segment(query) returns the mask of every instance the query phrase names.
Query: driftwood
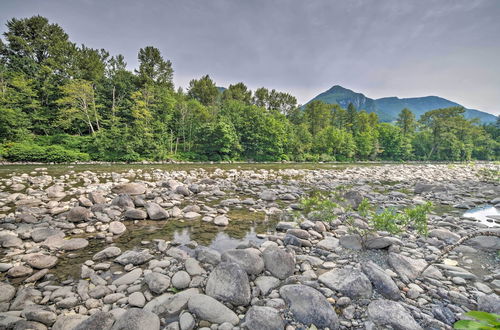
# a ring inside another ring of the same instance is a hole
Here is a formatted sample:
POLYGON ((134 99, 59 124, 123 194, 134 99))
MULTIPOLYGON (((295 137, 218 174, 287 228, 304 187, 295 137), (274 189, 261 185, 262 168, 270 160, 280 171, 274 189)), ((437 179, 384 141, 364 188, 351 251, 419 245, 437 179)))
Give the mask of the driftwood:
POLYGON ((422 269, 419 273, 419 275, 423 274, 431 265, 436 263, 440 261, 449 253, 454 249, 466 241, 479 236, 493 236, 500 237, 500 231, 490 230, 486 230, 484 231, 477 231, 470 233, 465 236, 461 238, 456 242, 444 248, 442 252, 439 255, 437 259, 428 263, 427 266, 422 269))

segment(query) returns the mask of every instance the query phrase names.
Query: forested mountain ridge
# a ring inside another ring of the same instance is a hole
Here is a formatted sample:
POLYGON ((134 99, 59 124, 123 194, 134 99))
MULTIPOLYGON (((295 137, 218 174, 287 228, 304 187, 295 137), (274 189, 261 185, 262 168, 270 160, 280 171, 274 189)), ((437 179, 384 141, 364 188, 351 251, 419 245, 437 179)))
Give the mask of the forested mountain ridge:
MULTIPOLYGON (((399 113, 402 109, 406 108, 412 111, 418 118, 426 112, 437 109, 452 107, 463 107, 459 104, 437 96, 431 96, 407 98, 387 97, 376 99, 372 99, 364 95, 338 85, 336 85, 315 97, 310 101, 319 100, 329 104, 338 104, 342 107, 347 107, 349 103, 353 103, 358 109, 366 110, 368 112, 375 112, 383 122, 392 122, 396 120, 399 113)), ((468 119, 478 118, 484 124, 496 122, 497 117, 489 113, 473 109, 466 109, 464 115, 468 119)))
POLYGON ((381 122, 376 113, 363 110, 372 109, 374 101, 351 91, 353 99, 341 100, 341 96, 346 90, 338 86, 331 89, 330 95, 335 105, 316 100, 301 108, 292 94, 262 87, 251 91, 242 81, 222 89, 207 75, 191 80, 186 90, 173 85, 174 70, 172 62, 154 46, 146 46, 138 50, 138 68, 130 71, 122 55, 73 43, 63 28, 40 16, 34 17, 8 20, 6 31, 0 39, 0 160, 21 161, 63 162, 96 160, 103 161, 177 160, 330 161, 373 160, 443 160, 500 159, 500 120, 488 125, 481 125, 464 117, 463 107, 447 107, 426 112, 418 120, 413 112, 407 109, 399 109, 395 124, 381 122))

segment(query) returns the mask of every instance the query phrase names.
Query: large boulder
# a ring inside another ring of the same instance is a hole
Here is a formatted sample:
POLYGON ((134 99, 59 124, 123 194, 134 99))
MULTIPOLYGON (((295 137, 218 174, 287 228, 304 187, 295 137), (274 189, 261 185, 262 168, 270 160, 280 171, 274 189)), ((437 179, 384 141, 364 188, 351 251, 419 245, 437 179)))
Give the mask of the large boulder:
POLYGON ((429 232, 429 237, 433 237, 445 242, 448 244, 452 244, 456 242, 461 238, 460 235, 454 233, 444 228, 437 228, 439 229, 434 229, 429 232))
POLYGON ((375 290, 388 299, 395 300, 400 300, 401 296, 399 289, 396 284, 388 274, 380 267, 373 262, 369 261, 362 264, 361 267, 363 271, 372 283, 375 288, 375 290))
POLYGON ((313 324, 319 328, 323 328, 338 329, 339 325, 339 321, 335 310, 321 293, 315 289, 311 287, 303 285, 286 285, 280 288, 280 294, 287 304, 295 319, 299 322, 307 326, 313 324))
POLYGON ((360 192, 353 190, 348 190, 343 196, 345 200, 349 205, 355 209, 356 210, 363 200, 364 197, 363 196, 360 192))
POLYGON ((318 280, 330 289, 335 290, 353 299, 364 298, 370 298, 372 295, 372 286, 370 281, 362 272, 357 269, 347 268, 338 269, 327 272, 319 276, 318 280))
POLYGON ((160 220, 167 219, 169 216, 168 212, 159 205, 153 202, 149 202, 151 203, 146 203, 145 206, 147 212, 150 219, 155 220, 160 220))
POLYGON ((98 261, 119 256, 121 253, 121 249, 117 247, 113 246, 109 247, 108 247, 101 251, 97 253, 93 256, 92 260, 97 261, 98 261))
POLYGON ((37 269, 41 269, 50 268, 56 265, 58 258, 54 256, 46 255, 39 253, 35 254, 30 255, 24 259, 26 263, 30 265, 32 267, 37 269))
POLYGON ((264 267, 264 262, 262 258, 259 250, 252 248, 248 248, 246 249, 236 249, 228 250, 222 254, 221 259, 225 262, 232 262, 237 264, 243 268, 247 273, 251 275, 255 275, 259 274, 263 271, 264 267))
POLYGON ((91 213, 89 209, 79 206, 77 206, 73 208, 66 214, 66 219, 71 222, 81 222, 88 221, 90 217, 91 213))
POLYGON ((72 251, 82 249, 88 246, 89 244, 88 240, 87 240, 83 238, 72 238, 74 239, 65 240, 60 248, 66 251, 72 251))
POLYGON ((295 261, 293 256, 288 252, 283 249, 274 246, 270 246, 263 251, 263 256, 265 267, 272 275, 280 279, 284 279, 290 276, 294 273, 295 267, 295 261))
POLYGON ((250 286, 247 274, 238 264, 230 262, 221 262, 211 273, 208 279, 205 290, 206 294, 216 299, 236 305, 248 305, 251 298, 250 286))
POLYGON ((215 299, 209 296, 201 294, 198 294, 191 297, 188 302, 188 307, 190 312, 196 315, 199 319, 208 321, 214 323, 221 324, 227 322, 233 325, 237 325, 239 323, 239 319, 237 315, 231 310, 215 299))
POLYGON ((115 321, 113 314, 108 312, 98 311, 72 329, 75 330, 107 330, 111 329, 115 321))
POLYGON ((160 294, 166 291, 170 285, 170 278, 167 276, 156 272, 152 272, 150 273, 149 273, 144 276, 144 280, 148 286, 151 291, 155 293, 160 294))
POLYGON ((114 330, 160 330, 160 321, 159 317, 155 314, 141 309, 135 308, 129 309, 116 321, 111 329, 114 330))
POLYGON ((132 209, 136 206, 135 205, 130 195, 126 194, 120 194, 113 199, 111 204, 115 206, 117 206, 123 209, 132 209))
POLYGON ((284 323, 282 318, 279 313, 279 311, 271 307, 253 306, 247 312, 245 316, 245 321, 244 326, 250 330, 284 330, 284 323))
POLYGON ((482 295, 478 300, 478 309, 481 311, 487 312, 489 313, 500 314, 500 298, 497 294, 493 293, 492 294, 486 295, 482 295))
POLYGON ((145 193, 146 191, 146 187, 144 184, 138 183, 124 183, 126 184, 121 184, 116 186, 112 188, 112 192, 119 194, 140 195, 145 193))
POLYGON ((382 299, 378 299, 370 303, 368 307, 368 315, 371 321, 375 323, 377 326, 384 327, 391 327, 392 329, 405 330, 417 330, 422 329, 409 312, 400 304, 393 301, 382 299))
MULTIPOLYGON (((427 262, 422 259, 415 259, 399 254, 391 252, 388 258, 388 262, 398 275, 405 279, 414 280, 419 277, 422 270, 427 266, 427 262)), ((443 276, 434 266, 430 266, 422 275, 427 277, 442 278, 443 276)))

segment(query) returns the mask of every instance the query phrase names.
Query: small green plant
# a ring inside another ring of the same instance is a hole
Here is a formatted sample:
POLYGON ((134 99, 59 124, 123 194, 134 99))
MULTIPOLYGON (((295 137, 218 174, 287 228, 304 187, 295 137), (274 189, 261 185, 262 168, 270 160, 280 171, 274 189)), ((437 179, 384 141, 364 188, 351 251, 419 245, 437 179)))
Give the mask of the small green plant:
POLYGON ((386 231, 392 234, 396 234, 408 229, 409 227, 413 227, 419 234, 425 236, 428 234, 427 217, 428 213, 432 210, 432 202, 427 202, 427 203, 410 208, 403 209, 402 213, 398 213, 396 209, 390 208, 385 209, 381 212, 373 214, 371 218, 371 223, 374 229, 386 231))
POLYGON ((336 217, 334 213, 334 209, 338 207, 338 204, 334 202, 327 197, 319 193, 313 194, 313 196, 301 199, 300 204, 301 207, 305 213, 309 213, 314 212, 316 217, 320 220, 329 222, 334 220, 336 217))
POLYGON ((483 177, 484 180, 491 181, 495 181, 500 182, 500 170, 483 168, 479 170, 479 174, 483 177))
POLYGON ((455 329, 482 329, 486 330, 495 329, 500 329, 500 315, 479 311, 471 311, 465 314, 465 315, 475 319, 476 320, 460 320, 456 322, 453 327, 455 329))

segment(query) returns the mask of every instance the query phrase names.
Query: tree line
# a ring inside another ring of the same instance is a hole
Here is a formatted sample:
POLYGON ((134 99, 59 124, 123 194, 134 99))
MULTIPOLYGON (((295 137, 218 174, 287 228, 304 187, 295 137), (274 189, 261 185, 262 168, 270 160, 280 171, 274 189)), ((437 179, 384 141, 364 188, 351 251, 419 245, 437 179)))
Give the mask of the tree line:
POLYGON ((226 89, 218 87, 209 75, 191 80, 186 91, 174 87, 172 62, 164 58, 157 47, 148 46, 138 51, 139 67, 130 72, 122 55, 112 55, 104 49, 95 49, 73 43, 61 27, 40 16, 28 18, 8 20, 4 36, 0 41, 0 157, 12 161, 70 161, 83 160, 128 161, 177 159, 181 160, 328 161, 373 160, 488 160, 500 158, 500 121, 486 126, 464 118, 464 109, 458 107, 429 111, 418 120, 410 110, 403 108, 396 123, 381 123, 376 114, 357 109, 351 104, 345 109, 316 100, 301 107, 293 95, 262 87, 252 92, 244 83, 232 84, 226 89))

